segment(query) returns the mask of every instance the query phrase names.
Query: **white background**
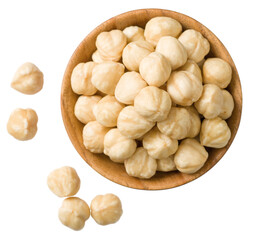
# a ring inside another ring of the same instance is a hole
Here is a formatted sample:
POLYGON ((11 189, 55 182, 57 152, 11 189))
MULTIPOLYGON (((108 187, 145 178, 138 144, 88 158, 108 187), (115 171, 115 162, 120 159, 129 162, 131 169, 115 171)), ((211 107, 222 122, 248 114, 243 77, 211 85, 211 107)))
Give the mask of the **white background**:
POLYGON ((256 173, 257 165, 256 148, 256 93, 257 89, 256 70, 257 39, 256 28, 257 16, 253 1, 208 1, 204 0, 184 1, 153 0, 105 1, 50 1, 0 0, 0 151, 0 240, 19 239, 63 239, 176 239, 209 239, 257 239, 256 224, 257 220, 256 173), (243 112, 239 131, 230 149, 219 163, 206 174, 193 182, 174 189, 159 191, 146 191, 130 189, 113 183, 99 175, 83 161, 71 144, 63 125, 60 110, 60 91, 63 74, 70 57, 81 40, 96 26, 115 15, 131 10, 150 7, 168 9, 180 12, 195 18, 214 32, 228 49, 237 67, 241 80, 243 91, 243 112), (90 203, 94 195, 112 192, 119 196, 123 204, 124 214, 118 223, 104 227, 96 224, 92 218, 87 221, 84 229, 78 232, 73 231, 63 226, 58 220, 57 213, 62 200, 51 193, 46 184, 46 178, 51 170, 68 164, 76 169, 82 182, 78 196, 90 203), (18 107, 35 109, 39 115, 38 132, 33 140, 25 142, 16 141, 6 132, 6 125, 10 112, 18 107), (32 96, 24 95, 10 88, 10 82, 18 66, 27 61, 33 62, 43 71, 45 78, 44 89, 39 93, 32 96))

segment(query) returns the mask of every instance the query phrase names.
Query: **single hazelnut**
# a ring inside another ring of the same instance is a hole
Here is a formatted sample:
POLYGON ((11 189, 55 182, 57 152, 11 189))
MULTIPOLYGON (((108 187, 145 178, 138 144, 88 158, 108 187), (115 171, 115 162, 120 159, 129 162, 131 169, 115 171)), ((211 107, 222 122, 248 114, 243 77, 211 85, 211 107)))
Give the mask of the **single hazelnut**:
POLYGON ((201 70, 197 63, 194 61, 189 59, 183 66, 177 69, 177 71, 187 71, 193 73, 202 83, 202 75, 201 70))
POLYGON ((190 107, 186 107, 186 108, 188 111, 190 115, 191 125, 191 126, 188 133, 187 137, 189 138, 193 138, 197 136, 199 134, 201 126, 201 120, 199 114, 195 108, 194 106, 188 106, 190 107))
POLYGON ((144 33, 144 29, 140 27, 136 26, 128 26, 130 27, 126 27, 123 31, 123 33, 126 35, 127 39, 128 44, 129 43, 135 41, 141 40, 145 40, 144 33))
POLYGON ((177 170, 176 166, 174 162, 174 155, 172 155, 166 158, 158 159, 157 160, 157 171, 166 172, 172 171, 176 171, 177 170))
POLYGON ((223 119, 229 119, 227 118, 231 117, 234 107, 234 101, 232 95, 226 90, 222 90, 223 98, 223 103, 221 113, 218 115, 223 119))
POLYGON ((97 50, 92 54, 92 58, 93 62, 97 63, 101 63, 105 61, 103 60, 101 55, 100 54, 98 50, 97 50))

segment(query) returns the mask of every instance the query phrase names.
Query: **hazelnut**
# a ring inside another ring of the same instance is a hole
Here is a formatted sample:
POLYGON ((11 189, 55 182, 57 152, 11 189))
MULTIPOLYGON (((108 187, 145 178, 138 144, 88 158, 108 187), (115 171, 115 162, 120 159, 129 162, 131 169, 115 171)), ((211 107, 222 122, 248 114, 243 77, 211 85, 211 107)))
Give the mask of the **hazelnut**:
POLYGON ((169 138, 169 137, 162 133, 161 133, 157 127, 155 127, 144 136, 143 141, 143 146, 151 157, 157 159, 161 159, 166 158, 173 154, 177 151, 178 145, 178 141, 174 139, 169 138))
POLYGON ((80 63, 73 69, 71 77, 71 86, 73 91, 77 94, 91 95, 95 94, 97 90, 94 86, 91 81, 92 76, 92 72, 94 68, 97 64, 93 62, 88 62, 86 63, 80 63))
POLYGON ((85 221, 90 217, 90 211, 89 207, 87 203, 81 199, 77 197, 71 197, 64 200, 58 214, 59 220, 66 226, 72 229, 77 231, 82 229, 85 225, 85 221))
POLYGON ((174 70, 182 66, 186 63, 187 59, 187 53, 185 48, 184 47, 176 38, 168 36, 165 36, 160 39, 156 47, 156 52, 158 52, 160 53, 169 60, 170 63, 173 70, 174 70))
POLYGON ((186 71, 179 71, 177 72, 173 72, 170 77, 167 83, 167 90, 171 97, 172 101, 176 103, 177 104, 184 106, 189 106, 199 99, 202 93, 203 89, 202 83, 193 73, 186 71))
POLYGON ((218 115, 223 119, 228 119, 232 114, 234 107, 234 101, 232 95, 226 90, 222 90, 223 98, 223 103, 221 113, 218 115))
POLYGON ((99 123, 106 127, 113 127, 117 125, 117 119, 120 112, 122 110, 124 106, 122 103, 118 102, 114 96, 106 95, 108 96, 103 97, 94 107, 93 111, 96 119, 99 123))
POLYGON ((231 136, 231 132, 225 120, 223 120, 219 117, 217 117, 213 119, 204 119, 202 123, 202 125, 200 133, 200 140, 201 144, 208 147, 217 148, 221 148, 226 146, 231 136))
POLYGON ((121 76, 123 75, 125 68, 123 64, 109 61, 110 62, 106 62, 100 63, 94 67, 92 74, 92 82, 95 87, 102 92, 110 95, 114 95, 115 88, 121 76))
POLYGON ((196 62, 192 60, 188 60, 183 66, 176 70, 179 71, 187 71, 193 73, 202 83, 202 75, 201 70, 197 63, 196 62))
POLYGON ((187 137, 192 138, 196 137, 199 134, 201 126, 201 122, 200 117, 197 111, 194 107, 195 106, 189 106, 191 107, 186 107, 186 108, 188 111, 190 115, 191 125, 191 126, 188 133, 187 137))
POLYGON ((217 86, 213 84, 206 84, 203 86, 203 90, 202 95, 196 103, 194 104, 198 112, 204 116, 205 118, 209 119, 217 117, 221 112, 223 104, 223 97, 221 89, 217 86))
POLYGON ((169 17, 155 17, 148 21, 145 27, 145 36, 146 40, 156 46, 158 42, 161 37, 166 36, 178 37, 182 31, 182 27, 180 23, 174 19, 173 19, 169 17))
POLYGON ((166 158, 161 159, 157 159, 157 171, 166 172, 172 171, 176 171, 177 170, 176 166, 174 162, 174 155, 172 155, 166 158))
POLYGON ((230 65, 225 61, 223 59, 217 58, 209 58, 204 62, 203 69, 203 82, 206 83, 215 84, 221 88, 225 88, 228 86, 231 81, 232 77, 232 69, 230 65))
POLYGON ((123 213, 122 206, 120 199, 116 196, 116 195, 108 193, 110 194, 100 195, 96 196, 92 201, 90 207, 91 211, 91 215, 96 222, 101 225, 106 225, 115 223, 119 220, 123 213))
POLYGON ((169 61, 161 54, 157 52, 153 52, 141 60, 139 68, 140 73, 143 78, 150 86, 154 86, 159 87, 163 85, 168 79, 172 70, 169 61))
POLYGON ((130 27, 126 27, 123 31, 123 32, 126 36, 127 38, 127 42, 129 43, 135 41, 141 40, 145 40, 144 33, 144 29, 137 26, 128 26, 130 27))
POLYGON ((111 129, 106 127, 105 127, 96 121, 91 121, 84 126, 83 131, 83 143, 86 148, 87 149, 92 152, 95 153, 103 153, 104 149, 104 140, 105 134, 111 129))
POLYGON ((188 174, 192 174, 198 171, 205 163, 208 157, 208 153, 205 149, 197 140, 193 139, 184 139, 180 144, 176 153, 175 152, 174 161, 177 168, 180 172, 188 174))
POLYGON ((85 124, 89 123, 88 122, 96 120, 94 115, 93 110, 94 106, 101 100, 101 97, 96 95, 95 95, 93 96, 81 96, 78 98, 74 108, 74 113, 77 119, 81 122, 85 124))
POLYGON ((139 40, 140 41, 130 42, 124 49, 122 55, 122 59, 123 63, 128 70, 131 71, 139 71, 139 67, 141 60, 152 52, 154 51, 154 49, 152 45, 148 42, 147 41, 139 40))
POLYGON ((19 140, 23 141, 32 139, 36 134, 37 130, 37 127, 38 117, 36 113, 33 109, 24 109, 18 108, 13 111, 10 116, 7 125, 7 129, 8 133, 18 140, 19 140))
POLYGON ((135 98, 134 103, 134 105, 135 111, 145 118, 150 121, 155 122, 161 121, 167 118, 169 112, 171 107, 171 99, 168 93, 165 91, 153 86, 147 86, 141 90, 135 98))
POLYGON ((54 170, 48 175, 47 182, 49 188, 53 193, 59 197, 67 197, 75 195, 79 190, 80 186, 80 179, 75 169, 71 167, 66 166, 54 170))
POLYGON ((148 179, 155 175, 157 168, 157 164, 156 160, 148 155, 147 151, 143 147, 139 147, 136 151, 130 158, 126 159, 124 163, 126 171, 130 177, 131 176, 136 177, 144 179, 148 179))
POLYGON ((118 101, 125 104, 132 104, 134 103, 134 99, 136 96, 140 91, 142 89, 147 86, 147 83, 144 81, 139 73, 133 71, 131 72, 127 72, 122 75, 116 87, 115 92, 115 96, 118 101))
POLYGON ((101 55, 100 54, 98 50, 97 50, 92 54, 92 58, 93 62, 97 63, 101 63, 105 61, 103 60, 101 55))
POLYGON ((117 128, 113 129, 112 129, 105 135, 104 140, 104 154, 108 155, 112 161, 120 163, 123 163, 125 159, 126 159, 132 156, 136 150, 137 146, 136 141, 132 139, 127 138, 121 134, 119 130, 117 128))

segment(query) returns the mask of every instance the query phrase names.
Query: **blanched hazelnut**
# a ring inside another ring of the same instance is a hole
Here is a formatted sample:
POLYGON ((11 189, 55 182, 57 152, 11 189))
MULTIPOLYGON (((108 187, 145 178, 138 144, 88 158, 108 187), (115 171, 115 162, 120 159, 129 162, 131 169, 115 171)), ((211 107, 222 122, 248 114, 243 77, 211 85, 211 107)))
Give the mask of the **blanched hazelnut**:
POLYGON ((186 50, 188 55, 188 58, 195 61, 197 63, 203 60, 203 58, 207 55, 210 50, 210 46, 209 42, 206 38, 205 39, 201 33, 195 30, 191 29, 185 31, 179 36, 178 40, 182 43, 186 50))
POLYGON ((93 111, 96 119, 98 122, 104 126, 109 127, 113 127, 117 125, 117 119, 120 112, 123 108, 124 106, 122 103, 118 102, 114 96, 106 95, 108 96, 103 97, 94 107, 93 111))
POLYGON ((208 157, 208 153, 205 149, 197 140, 188 138, 182 141, 179 146, 177 152, 175 153, 174 160, 176 166, 179 171, 183 173, 190 174, 197 172, 205 163, 208 157))
POLYGON ((167 118, 169 111, 171 107, 171 99, 168 93, 165 91, 153 86, 147 86, 141 90, 135 98, 134 103, 134 105, 135 111, 145 118, 150 121, 155 122, 161 121, 167 118))
POLYGON ((18 140, 19 140, 23 141, 32 139, 36 134, 37 130, 37 127, 38 117, 36 113, 33 109, 24 109, 18 108, 13 111, 10 116, 7 125, 7 129, 8 133, 18 140))
POLYGON ((169 60, 170 63, 173 70, 174 70, 182 66, 186 63, 187 59, 187 52, 183 45, 175 38, 174 37, 166 36, 167 37, 162 37, 159 41, 156 47, 156 52, 158 52, 160 53, 169 60))
POLYGON ((137 145, 135 140, 127 138, 128 137, 123 136, 117 128, 113 129, 112 129, 105 135, 104 142, 104 154, 108 155, 112 161, 116 162, 123 163, 125 159, 126 159, 133 155, 136 150, 137 145))
POLYGON ((115 29, 117 30, 112 30, 108 32, 102 32, 97 36, 96 43, 97 50, 98 50, 100 54, 102 59, 105 61, 119 61, 121 57, 122 53, 123 50, 127 43, 127 39, 125 35, 122 31, 115 29))
POLYGON ((193 73, 186 71, 179 71, 177 72, 173 72, 170 77, 167 83, 167 90, 171 97, 172 101, 176 103, 177 104, 184 106, 189 106, 200 98, 201 95, 203 90, 202 82, 193 73))
POLYGON ((116 196, 116 195, 108 193, 110 194, 100 195, 96 196, 92 201, 90 207, 91 211, 91 215, 96 222, 101 225, 106 225, 115 223, 119 220, 123 213, 122 206, 120 199, 116 196))
POLYGON ((223 120, 219 117, 216 117, 216 118, 208 120, 209 119, 203 119, 200 135, 200 140, 201 144, 208 147, 217 148, 221 148, 226 146, 231 136, 231 132, 225 120, 223 120))
POLYGON ((202 75, 201 70, 197 63, 196 62, 192 60, 188 60, 183 66, 176 70, 181 71, 187 71, 192 73, 199 79, 200 79, 201 82, 202 80, 202 75))
POLYGON ((157 52, 153 52, 144 58, 142 60, 139 67, 139 71, 144 80, 151 86, 161 87, 168 79, 172 70, 169 61, 161 54, 157 52))
POLYGON ((204 83, 208 83, 215 84, 221 88, 226 88, 229 84, 231 82, 232 76, 232 69, 230 65, 225 61, 223 59, 217 58, 209 58, 204 62, 203 69, 203 81, 204 83))
POLYGON ((198 112, 208 119, 214 118, 216 117, 221 113, 223 104, 223 97, 221 89, 217 86, 213 84, 206 84, 203 86, 203 90, 202 95, 196 103, 194 104, 198 112))
POLYGON ((132 42, 127 45, 124 49, 122 55, 122 59, 123 63, 128 70, 131 71, 139 71, 139 67, 141 60, 152 52, 154 51, 154 49, 152 45, 148 42, 146 41, 141 40, 133 42, 132 42))
POLYGON ((42 72, 33 63, 27 62, 20 66, 16 72, 13 78, 13 80, 11 84, 11 87, 20 92, 26 94, 34 94, 40 91, 43 87, 44 77, 42 72))
POLYGON ((166 135, 160 132, 158 128, 156 127, 150 131, 144 136, 143 141, 143 146, 147 151, 150 156, 156 159, 159 159, 166 158, 173 154, 177 151, 178 145, 178 141, 174 139, 172 139, 166 135))
POLYGON ((130 158, 126 159, 124 163, 126 171, 130 177, 131 176, 136 177, 144 179, 148 179, 155 175, 157 168, 157 164, 156 160, 148 155, 147 151, 143 147, 139 147, 136 151, 130 158))
POLYGON ((188 111, 190 115, 191 125, 191 126, 188 133, 187 137, 192 138, 196 137, 199 134, 201 126, 201 122, 200 117, 196 109, 192 106, 188 107, 185 108, 188 110, 188 111))
POLYGON ((145 36, 146 40, 153 44, 155 47, 161 37, 166 36, 178 37, 182 31, 182 27, 180 23, 174 19, 173 19, 169 17, 155 17, 148 21, 145 27, 145 36))
POLYGON ((123 64, 109 61, 110 62, 106 62, 100 63, 94 67, 92 74, 92 78, 91 80, 93 84, 96 88, 102 92, 110 95, 114 95, 115 88, 121 76, 123 75, 125 68, 123 64))
POLYGON ((75 195, 79 190, 80 186, 80 179, 75 169, 71 167, 66 166, 54 170, 48 175, 47 182, 49 188, 53 193, 59 197, 67 197, 75 195))
POLYGON ((84 126, 83 131, 83 143, 86 148, 87 149, 92 152, 95 153, 103 153, 104 149, 104 140, 105 134, 111 129, 106 127, 105 127, 96 121, 91 121, 84 126))
POLYGON ((81 96, 78 98, 74 108, 74 113, 77 119, 81 122, 85 124, 89 123, 88 122, 96 120, 94 115, 93 110, 94 106, 101 100, 101 97, 96 95, 95 95, 93 96, 81 96))
POLYGON ((161 159, 157 159, 157 171, 167 172, 171 171, 175 171, 177 170, 176 166, 174 162, 174 155, 172 155, 166 158, 161 159))
POLYGON ((93 62, 89 62, 85 63, 80 63, 73 69, 71 77, 71 86, 73 91, 78 94, 91 95, 95 94, 97 90, 91 81, 92 76, 92 72, 94 68, 97 64, 93 62))
POLYGON ((81 199, 77 197, 71 197, 64 200, 58 214, 59 220, 66 226, 72 229, 77 231, 82 229, 85 225, 85 221, 90 217, 90 211, 89 207, 87 203, 81 199))
POLYGON ((130 27, 126 27, 123 31, 123 33, 126 35, 127 39, 128 44, 129 43, 135 41, 141 40, 145 40, 144 33, 144 29, 140 27, 136 26, 128 26, 130 27))
POLYGON ((147 86, 147 83, 144 81, 139 73, 133 71, 131 72, 127 72, 122 75, 116 87, 115 92, 115 96, 118 101, 125 104, 132 104, 134 103, 134 99, 136 96, 140 91, 142 89, 147 86))
POLYGON ((179 140, 185 138, 188 134, 190 130, 191 124, 190 115, 187 109, 178 107, 171 107, 171 109, 167 118, 163 121, 157 123, 157 126, 160 131, 164 134, 171 137, 172 139, 176 139, 179 140))
POLYGON ((221 113, 218 115, 223 119, 228 119, 232 114, 234 107, 234 101, 232 95, 226 90, 222 90, 223 98, 223 103, 221 113))
POLYGON ((123 135, 129 138, 135 139, 139 138, 149 131, 154 125, 154 123, 148 120, 136 112, 133 106, 128 106, 124 108, 123 108, 118 117, 117 126, 117 127, 121 133, 123 135))
POLYGON ((101 63, 105 61, 103 60, 101 55, 100 54, 98 50, 97 50, 92 54, 92 58, 93 62, 97 63, 101 63))

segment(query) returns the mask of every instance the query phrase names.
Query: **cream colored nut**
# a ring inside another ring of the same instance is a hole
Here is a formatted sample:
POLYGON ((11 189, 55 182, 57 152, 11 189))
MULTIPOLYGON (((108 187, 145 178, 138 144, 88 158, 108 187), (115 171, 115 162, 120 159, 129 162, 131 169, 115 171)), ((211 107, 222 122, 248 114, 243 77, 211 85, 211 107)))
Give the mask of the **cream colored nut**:
POLYGON ((169 60, 170 63, 173 70, 174 70, 182 66, 186 63, 187 59, 187 52, 183 45, 175 38, 174 37, 166 36, 167 37, 162 37, 159 41, 156 47, 156 52, 158 52, 160 53, 169 60))
POLYGON ((7 125, 7 129, 8 133, 18 140, 19 140, 23 141, 32 139, 36 134, 37 130, 37 127, 38 117, 36 113, 33 109, 24 109, 18 108, 13 111, 10 116, 7 125))
POLYGON ((222 90, 223 98, 223 104, 221 112, 219 115, 222 119, 228 119, 232 114, 234 107, 234 101, 232 95, 226 90, 222 90))
POLYGON ((167 172, 171 171, 175 171, 177 170, 176 166, 174 162, 174 155, 172 155, 167 158, 159 159, 157 159, 157 171, 167 172))
POLYGON ((171 107, 171 109, 167 118, 163 121, 157 123, 157 126, 160 131, 164 134, 171 137, 171 138, 179 140, 185 138, 188 134, 190 130, 191 124, 190 115, 188 110, 184 108, 176 107, 171 107))
POLYGON ((26 94, 30 94, 28 95, 34 94, 40 91, 43 87, 44 77, 42 72, 33 63, 27 62, 20 66, 17 70, 13 78, 11 85, 11 87, 20 92, 26 94))
POLYGON ((54 170, 48 175, 47 182, 49 188, 53 193, 59 197, 67 197, 75 195, 79 190, 80 186, 80 179, 75 169, 71 167, 66 166, 54 170))
POLYGON ((203 90, 202 95, 196 103, 194 104, 198 112, 208 119, 214 118, 216 117, 221 113, 223 104, 223 95, 221 89, 217 86, 213 84, 206 84, 203 86, 203 90))
POLYGON ((103 60, 101 55, 100 54, 98 50, 97 50, 92 54, 92 58, 93 62, 97 63, 101 63, 105 61, 103 60))
POLYGON ((176 72, 173 72, 170 77, 167 83, 167 90, 171 97, 172 101, 176 103, 177 104, 184 106, 190 106, 200 98, 203 90, 202 82, 192 73, 187 71, 180 71, 176 72))
POLYGON ((147 151, 149 155, 153 158, 158 159, 166 158, 173 154, 177 151, 178 145, 178 141, 174 139, 172 139, 159 131, 160 130, 156 127, 155 127, 144 136, 143 141, 143 146, 147 151))
POLYGON ((199 134, 201 126, 201 120, 199 115, 197 111, 194 106, 188 106, 190 107, 186 107, 186 108, 188 111, 190 115, 191 125, 191 126, 188 133, 187 137, 192 138, 196 137, 199 134))
POLYGON ((123 213, 122 206, 120 199, 116 196, 116 195, 108 193, 110 194, 100 195, 97 196, 92 200, 90 208, 91 210, 91 215, 96 222, 101 225, 106 225, 115 223, 119 220, 123 213))
POLYGON ((210 120, 206 119, 203 120, 200 135, 200 140, 201 144, 208 147, 217 148, 222 148, 226 146, 231 136, 231 132, 225 120, 222 120, 219 116, 215 118, 210 120))
POLYGON ((232 76, 232 69, 230 65, 225 61, 223 59, 217 58, 209 58, 204 62, 203 69, 203 81, 204 83, 208 83, 215 84, 221 88, 226 88, 229 84, 231 82, 232 76))
POLYGON ((123 108, 118 117, 117 126, 117 127, 123 136, 128 137, 128 138, 135 139, 139 138, 149 131, 154 125, 154 123, 148 120, 136 112, 133 106, 128 106, 124 108, 123 108))
POLYGON ((144 58, 142 60, 139 67, 139 71, 144 80, 150 85, 153 86, 159 87, 163 85, 168 79, 172 70, 169 61, 161 54, 157 52, 153 52, 144 58))
POLYGON ((133 71, 131 72, 127 72, 122 75, 116 87, 115 92, 115 96, 118 101, 125 104, 132 104, 134 103, 134 99, 136 96, 140 91, 142 89, 147 86, 147 83, 144 81, 139 73, 133 71))
POLYGON ((109 61, 110 62, 106 62, 100 63, 94 67, 92 74, 92 82, 95 87, 102 92, 110 95, 114 95, 115 88, 121 76, 123 75, 125 68, 123 64, 109 61))
POLYGON ((117 119, 120 112, 124 107, 124 104, 118 102, 114 96, 106 95, 108 96, 103 97, 94 107, 93 111, 96 119, 99 123, 106 127, 113 127, 117 125, 117 119))
POLYGON ((125 159, 126 159, 132 156, 136 150, 137 146, 136 141, 132 139, 126 138, 128 137, 123 136, 117 128, 113 129, 112 129, 105 135, 104 142, 104 154, 108 155, 112 161, 120 163, 123 163, 125 159))
POLYGON ((108 32, 103 32, 98 35, 96 41, 96 47, 100 54, 102 59, 105 61, 119 61, 121 57, 122 53, 123 50, 127 43, 127 39, 125 35, 122 31, 115 29, 117 30, 112 30, 108 32))
POLYGON ((87 149, 92 152, 95 153, 103 153, 104 149, 104 140, 105 134, 111 129, 106 127, 105 127, 96 121, 91 121, 84 126, 83 131, 83 143, 86 148, 87 149))
POLYGON ((84 227, 86 221, 90 216, 90 209, 87 203, 83 200, 77 197, 69 197, 71 198, 66 198, 63 202, 58 214, 59 220, 66 226, 72 229, 77 231, 80 230, 84 227))
POLYGON ((97 90, 91 81, 92 77, 92 72, 94 68, 97 64, 93 62, 89 62, 85 63, 80 63, 73 69, 71 77, 71 86, 73 91, 77 94, 91 95, 95 94, 97 90))
POLYGON ((136 151, 130 158, 126 159, 124 163, 126 171, 130 177, 131 176, 136 177, 144 179, 148 179, 155 175, 157 168, 157 164, 156 160, 148 155, 147 151, 143 147, 139 147, 136 151))
POLYGON ((130 26, 126 28, 123 31, 123 32, 126 36, 127 38, 127 42, 129 43, 135 41, 141 40, 145 40, 144 33, 144 29, 137 26, 130 26))
POLYGON ((134 107, 136 112, 147 119, 148 120, 154 122, 158 122, 163 120, 167 118, 169 111, 171 107, 171 99, 168 93, 165 91, 153 86, 147 86, 141 90, 135 98, 134 103, 134 107))
POLYGON ((182 27, 180 23, 174 19, 173 19, 169 17, 155 17, 148 21, 145 27, 145 36, 146 40, 153 44, 155 47, 161 37, 166 36, 178 37, 182 31, 182 27))
POLYGON ((180 172, 188 174, 192 174, 198 171, 205 163, 208 158, 208 153, 205 149, 197 140, 188 138, 182 141, 179 146, 177 152, 175 153, 174 160, 175 164, 177 168, 180 172))
POLYGON ((146 41, 141 40, 133 42, 132 42, 127 45, 124 49, 122 55, 122 59, 123 63, 128 70, 131 71, 139 71, 139 67, 141 60, 152 52, 154 51, 154 49, 152 45, 148 42, 146 41))
POLYGON ((96 95, 92 96, 81 96, 78 98, 74 108, 74 113, 77 119, 81 122, 85 124, 89 123, 88 122, 96 120, 93 111, 94 106, 101 100, 101 97, 96 95))
POLYGON ((178 69, 176 70, 179 71, 187 71, 192 73, 199 79, 200 79, 201 82, 202 80, 202 75, 201 70, 197 63, 196 62, 192 60, 188 60, 185 64, 186 65, 184 65, 178 69))

